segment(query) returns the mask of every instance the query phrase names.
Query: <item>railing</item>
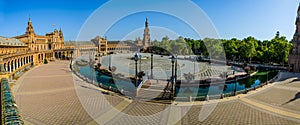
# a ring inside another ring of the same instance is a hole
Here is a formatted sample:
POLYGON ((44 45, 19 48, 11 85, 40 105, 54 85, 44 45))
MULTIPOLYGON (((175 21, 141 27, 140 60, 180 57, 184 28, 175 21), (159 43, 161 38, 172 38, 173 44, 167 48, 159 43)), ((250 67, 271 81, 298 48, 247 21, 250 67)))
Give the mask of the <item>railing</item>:
POLYGON ((140 90, 143 85, 143 83, 144 83, 149 79, 146 79, 145 75, 143 78, 143 81, 140 82, 136 89, 137 89, 137 92, 140 90))
POLYGON ((89 78, 88 78, 82 75, 78 72, 74 70, 73 69, 76 69, 76 67, 74 67, 74 64, 72 69, 72 70, 74 74, 81 79, 88 83, 92 84, 96 86, 104 89, 107 90, 117 93, 121 94, 122 95, 132 95, 135 93, 128 91, 126 91, 122 89, 115 88, 111 86, 108 86, 100 82, 99 84, 97 81, 90 80, 89 78))
POLYGON ((8 80, 6 78, 2 78, 1 81, 1 114, 2 114, 1 116, 2 118, 1 119, 2 123, 0 124, 8 124, 17 125, 21 124, 23 125, 24 123, 20 115, 16 104, 11 92, 11 90, 9 86, 8 80))
POLYGON ((187 97, 175 97, 176 99, 174 100, 179 101, 185 102, 188 101, 204 101, 216 99, 222 99, 226 97, 236 96, 237 95, 242 94, 246 94, 250 91, 252 91, 262 87, 272 82, 277 78, 278 78, 279 74, 279 72, 276 76, 269 80, 259 85, 254 87, 248 88, 234 92, 223 93, 218 95, 211 95, 201 96, 191 97, 193 96, 187 97))

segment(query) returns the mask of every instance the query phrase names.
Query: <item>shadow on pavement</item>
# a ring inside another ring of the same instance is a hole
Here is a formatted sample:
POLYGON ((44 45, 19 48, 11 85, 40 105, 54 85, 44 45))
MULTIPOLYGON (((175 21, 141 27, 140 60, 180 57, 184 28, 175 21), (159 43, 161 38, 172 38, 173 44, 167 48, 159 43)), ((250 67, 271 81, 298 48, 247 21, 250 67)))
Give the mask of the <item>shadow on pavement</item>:
POLYGON ((283 104, 281 105, 284 105, 294 101, 300 98, 300 92, 298 92, 295 96, 294 98, 283 104))

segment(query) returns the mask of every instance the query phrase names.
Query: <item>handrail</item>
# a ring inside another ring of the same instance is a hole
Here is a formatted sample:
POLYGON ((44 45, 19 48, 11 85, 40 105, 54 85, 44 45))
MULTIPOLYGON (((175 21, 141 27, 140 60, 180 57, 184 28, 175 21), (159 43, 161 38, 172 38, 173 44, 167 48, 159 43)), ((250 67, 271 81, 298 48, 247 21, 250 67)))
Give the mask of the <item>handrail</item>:
POLYGON ((1 81, 1 106, 2 110, 1 115, 2 123, 0 124, 12 124, 16 123, 20 124, 24 124, 24 123, 20 115, 17 107, 15 103, 14 97, 12 96, 8 81, 6 78, 2 78, 1 81), (8 105, 10 106, 7 106, 8 105))

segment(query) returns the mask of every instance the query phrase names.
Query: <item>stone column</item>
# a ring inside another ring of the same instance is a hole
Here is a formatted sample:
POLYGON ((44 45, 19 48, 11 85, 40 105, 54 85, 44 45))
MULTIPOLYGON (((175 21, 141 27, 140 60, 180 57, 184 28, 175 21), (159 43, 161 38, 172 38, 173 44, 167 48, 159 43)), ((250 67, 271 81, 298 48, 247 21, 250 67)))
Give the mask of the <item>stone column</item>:
POLYGON ((11 68, 12 64, 10 62, 8 66, 9 73, 11 73, 11 68))
POLYGON ((17 61, 16 64, 16 69, 20 68, 19 67, 19 61, 17 61))
POLYGON ((22 57, 20 61, 19 59, 20 65, 19 63, 19 67, 22 67, 23 66, 22 59, 22 57))
POLYGON ((12 73, 15 69, 15 65, 16 63, 14 61, 12 67, 13 65, 12 69, 12 73))

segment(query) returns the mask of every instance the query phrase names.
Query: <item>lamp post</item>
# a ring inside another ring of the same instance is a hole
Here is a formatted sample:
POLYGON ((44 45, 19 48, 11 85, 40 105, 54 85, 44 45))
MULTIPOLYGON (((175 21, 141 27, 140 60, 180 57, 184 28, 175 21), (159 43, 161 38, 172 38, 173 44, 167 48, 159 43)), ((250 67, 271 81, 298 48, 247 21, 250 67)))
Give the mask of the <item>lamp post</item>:
POLYGON ((195 64, 196 58, 195 56, 193 60, 194 62, 194 76, 195 74, 195 64))
POLYGON ((139 54, 139 72, 143 71, 141 69, 141 54, 139 54))
POLYGON ((153 79, 153 53, 151 53, 151 68, 150 66, 151 70, 150 78, 153 79))
POLYGON ((109 57, 109 69, 111 72, 111 54, 109 57))
POLYGON ((268 85, 269 77, 269 68, 267 64, 267 83, 268 85))
POLYGON ((234 96, 238 94, 236 93, 237 89, 237 77, 239 76, 235 77, 236 80, 234 88, 234 96))
POLYGON ((172 101, 174 97, 174 90, 173 92, 174 88, 174 67, 175 57, 173 56, 171 57, 172 67, 172 75, 170 81, 171 79, 171 94, 170 94, 172 101))
POLYGON ((73 55, 73 52, 71 52, 71 57, 70 68, 72 71, 72 67, 73 57, 72 53, 73 55))
POLYGON ((137 52, 134 57, 135 65, 135 88, 137 85, 137 73, 138 75, 137 66, 138 57, 137 52))
MULTIPOLYGON (((266 66, 267 72, 267 79, 266 83, 268 84, 268 73, 269 67, 268 66, 269 62, 269 58, 267 62, 267 68, 266 66)), ((269 51, 268 44, 265 44, 267 45, 267 48, 269 51)), ((269 56, 269 53, 268 54, 269 56)))
POLYGON ((177 55, 176 53, 175 62, 175 83, 177 80, 177 58, 178 60, 177 55))

